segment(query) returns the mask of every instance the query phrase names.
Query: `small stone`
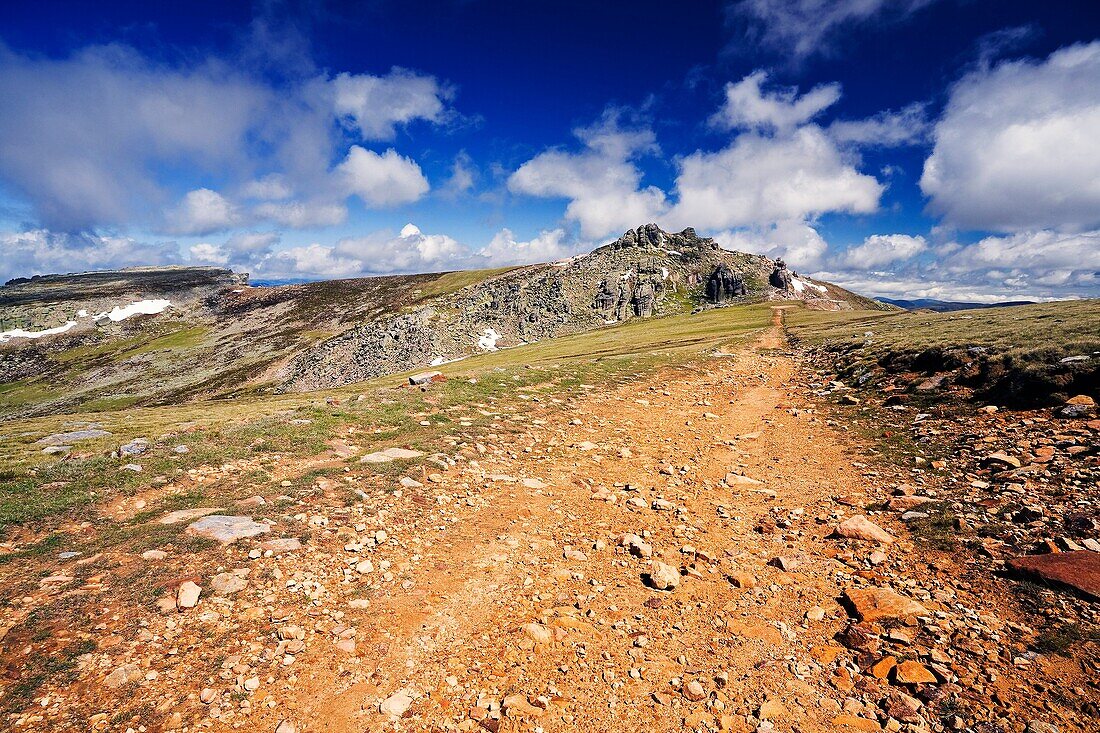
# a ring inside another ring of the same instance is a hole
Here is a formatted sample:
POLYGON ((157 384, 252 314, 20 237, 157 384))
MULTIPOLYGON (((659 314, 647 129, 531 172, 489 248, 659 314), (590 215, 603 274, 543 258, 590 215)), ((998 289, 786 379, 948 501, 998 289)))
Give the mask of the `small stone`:
POLYGON ((284 553, 299 550, 302 546, 301 541, 297 538, 281 538, 279 539, 266 540, 259 543, 259 549, 263 552, 270 552, 274 555, 278 556, 284 553))
POLYGON ((786 708, 780 700, 774 698, 766 701, 761 705, 757 711, 757 717, 763 720, 775 720, 780 719, 786 716, 787 712, 786 708))
POLYGON ((294 723, 289 720, 283 720, 278 723, 274 733, 297 733, 294 723))
POLYGON ((738 588, 752 588, 756 586, 756 581, 753 575, 747 572, 740 570, 734 570, 727 576, 731 584, 738 588))
POLYGON ((215 595, 224 596, 232 595, 245 589, 248 584, 247 578, 235 573, 221 573, 211 577, 210 588, 215 595))
POLYGON ((212 703, 217 698, 217 694, 215 690, 211 688, 204 688, 199 695, 200 702, 207 705, 212 703))
POLYGON ((835 533, 838 537, 890 544, 895 541, 893 536, 877 525, 869 521, 864 515, 855 515, 841 523, 835 528, 835 533))
POLYGON ((270 531, 270 525, 254 522, 251 517, 241 516, 208 515, 188 526, 187 533, 219 541, 224 544, 231 544, 241 539, 255 536, 270 531))
POLYGON ((523 631, 534 641, 539 644, 548 644, 552 641, 553 637, 552 633, 549 628, 541 624, 535 623, 527 623, 522 626, 523 631))
POLYGON ((386 715, 395 720, 401 718, 411 705, 415 698, 413 693, 408 688, 403 688, 390 696, 380 703, 379 709, 382 714, 386 715))
POLYGON ((684 697, 691 701, 699 701, 703 699, 707 696, 706 690, 699 680, 693 680, 684 685, 682 693, 683 692, 684 697))
POLYGON ((122 665, 114 669, 105 679, 105 684, 112 689, 116 689, 126 684, 133 682, 137 682, 144 678, 140 668, 137 664, 130 663, 122 665))
POLYGON ((502 711, 510 718, 535 717, 540 717, 545 713, 544 709, 531 705, 526 696, 522 694, 512 694, 505 697, 502 702, 502 711))
POLYGON ((887 678, 892 670, 896 667, 896 658, 893 656, 888 656, 873 665, 871 669, 871 674, 877 679, 883 680, 887 678))
POLYGON ((122 445, 118 449, 118 453, 120 457, 136 456, 148 451, 150 444, 146 438, 135 438, 134 440, 122 445))
POLYGON ((678 569, 670 565, 657 561, 651 561, 648 575, 651 586, 658 590, 673 590, 679 585, 681 577, 678 569))
POLYGON ((148 561, 157 561, 165 559, 167 555, 166 551, 153 549, 154 550, 148 550, 142 553, 141 558, 148 561))
POLYGON ((1012 468, 1020 468, 1022 464, 1020 460, 1003 452, 996 452, 988 455, 983 458, 982 463, 987 466, 997 469, 1012 468))
POLYGON ((201 591, 201 587, 192 581, 185 581, 179 587, 177 591, 176 602, 177 607, 182 609, 187 608, 193 608, 198 602, 201 591))
POLYGON ((652 556, 653 550, 652 546, 636 534, 625 534, 621 540, 620 545, 628 548, 631 554, 639 557, 648 559, 652 556))
POLYGON ((1032 720, 1027 723, 1026 733, 1059 733, 1059 728, 1055 725, 1044 721, 1036 720, 1032 720))
POLYGON ((443 376, 442 372, 436 371, 431 371, 409 376, 409 385, 418 386, 428 384, 443 376))
POLYGON ((786 556, 777 556, 768 561, 768 565, 778 568, 785 572, 793 572, 803 563, 797 558, 786 556))

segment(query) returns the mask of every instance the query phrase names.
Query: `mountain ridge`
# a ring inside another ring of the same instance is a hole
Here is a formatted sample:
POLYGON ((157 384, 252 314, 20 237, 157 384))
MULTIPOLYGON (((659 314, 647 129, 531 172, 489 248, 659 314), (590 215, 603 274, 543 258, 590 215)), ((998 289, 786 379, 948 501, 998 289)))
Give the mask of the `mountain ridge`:
POLYGON ((697 236, 692 228, 671 234, 649 223, 591 252, 555 262, 483 270, 357 278, 257 288, 248 286, 248 275, 220 268, 145 268, 20 279, 0 289, 0 331, 21 330, 0 346, 6 357, 0 361, 0 413, 31 414, 89 404, 108 407, 168 403, 205 396, 230 396, 258 391, 291 392, 327 388, 450 361, 485 351, 608 327, 635 320, 763 301, 795 301, 815 310, 886 309, 891 307, 789 270, 781 260, 723 249, 712 239, 697 236), (108 311, 136 300, 168 304, 155 314, 115 320, 101 317, 108 311))

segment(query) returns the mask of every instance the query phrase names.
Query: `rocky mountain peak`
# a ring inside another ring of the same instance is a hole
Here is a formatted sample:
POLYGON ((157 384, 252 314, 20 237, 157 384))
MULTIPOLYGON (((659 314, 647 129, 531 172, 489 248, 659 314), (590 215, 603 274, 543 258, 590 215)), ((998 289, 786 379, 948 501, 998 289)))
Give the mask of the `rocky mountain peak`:
MULTIPOLYGON (((627 231, 623 235, 605 247, 614 250, 633 248, 653 249, 676 252, 687 250, 715 251, 719 249, 718 244, 712 239, 699 237, 693 228, 689 227, 678 233, 672 233, 664 231, 655 223, 649 223, 627 231)), ((596 252, 601 251, 606 248, 599 248, 596 252)))

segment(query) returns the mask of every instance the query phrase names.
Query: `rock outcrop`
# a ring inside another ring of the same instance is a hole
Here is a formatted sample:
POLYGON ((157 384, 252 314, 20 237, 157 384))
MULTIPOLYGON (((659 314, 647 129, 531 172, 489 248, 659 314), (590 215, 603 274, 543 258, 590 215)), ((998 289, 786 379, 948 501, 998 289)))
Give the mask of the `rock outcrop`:
POLYGON ((775 266, 769 277, 769 281, 772 286, 782 291, 786 294, 790 294, 793 289, 792 276, 785 262, 780 258, 775 261, 775 266))
POLYGON ((726 264, 722 263, 716 268, 707 281, 705 294, 708 302, 716 304, 722 303, 739 297, 746 296, 748 292, 743 275, 730 269, 726 264))

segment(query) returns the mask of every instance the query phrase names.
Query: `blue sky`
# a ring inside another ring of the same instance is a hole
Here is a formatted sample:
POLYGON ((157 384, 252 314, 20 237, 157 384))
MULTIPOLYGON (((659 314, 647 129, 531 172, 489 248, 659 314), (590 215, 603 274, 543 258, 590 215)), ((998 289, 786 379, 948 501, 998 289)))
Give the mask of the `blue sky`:
POLYGON ((1100 8, 1093 2, 1044 3, 979 0, 743 0, 732 2, 375 2, 355 3, 9 3, 0 8, 0 258, 0 277, 156 263, 220 263, 262 278, 318 278, 479 267, 555 259, 587 250, 649 220, 673 231, 691 225, 729 247, 784 257, 795 267, 870 294, 979 300, 1100 296, 1100 8))

